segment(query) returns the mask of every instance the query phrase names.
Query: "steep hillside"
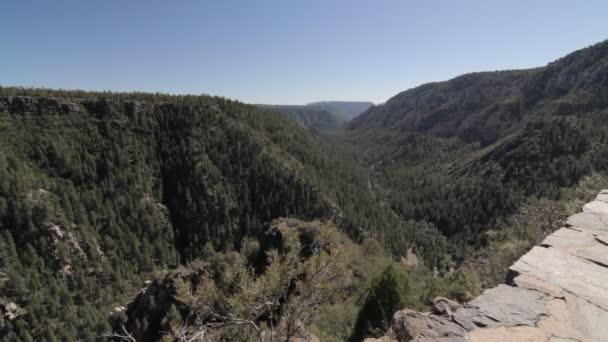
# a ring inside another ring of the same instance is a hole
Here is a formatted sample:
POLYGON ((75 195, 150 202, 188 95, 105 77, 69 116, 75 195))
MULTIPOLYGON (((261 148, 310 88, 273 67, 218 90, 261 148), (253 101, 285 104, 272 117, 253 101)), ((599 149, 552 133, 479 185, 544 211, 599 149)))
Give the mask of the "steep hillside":
POLYGON ((487 240, 485 233, 502 219, 513 214, 529 196, 559 199, 560 189, 573 186, 584 176, 596 171, 602 173, 606 171, 605 158, 608 152, 606 116, 608 112, 608 41, 573 53, 542 68, 469 74, 444 82, 427 84, 398 94, 383 105, 374 107, 347 124, 347 132, 344 139, 369 160, 373 186, 400 217, 433 224, 452 242, 459 246, 450 254, 461 257, 462 250, 474 246, 483 246, 487 240))
MULTIPOLYGON (((313 332, 327 340, 357 340, 386 329, 392 309, 400 305, 426 309, 433 295, 446 295, 465 301, 481 288, 504 279, 507 261, 519 257, 524 248, 559 227, 564 196, 574 193, 590 179, 605 179, 608 163, 608 41, 573 53, 540 69, 469 74, 444 82, 424 85, 395 96, 384 105, 373 107, 341 129, 334 103, 276 107, 254 106, 215 97, 133 93, 100 93, 38 89, 0 88, 0 275, 0 338, 8 340, 96 340, 110 330, 143 338, 160 338, 167 330, 176 338, 210 332, 224 341, 277 334, 284 337, 313 332), (343 252, 354 260, 338 259, 343 252), (253 335, 241 333, 245 325, 253 335)), ((354 113, 356 105, 339 104, 339 110, 354 113)))
MULTIPOLYGON (((269 222, 279 217, 294 217, 304 219, 332 219, 340 230, 358 241, 369 236, 378 238, 393 251, 405 250, 420 225, 400 220, 378 203, 368 188, 367 170, 352 156, 342 153, 275 112, 219 98, 154 94, 114 94, 4 88, 0 92, 0 247, 4 252, 1 263, 0 299, 11 311, 16 304, 18 313, 3 321, 0 333, 6 339, 75 340, 95 340, 101 333, 109 330, 107 316, 111 308, 124 305, 142 284, 157 272, 196 260, 211 248, 221 251, 242 250, 244 238, 258 236, 269 222)), ((438 231, 422 226, 431 240, 421 249, 438 255, 429 242, 442 241, 438 231)), ((417 245, 424 246, 426 239, 421 238, 417 245)))
POLYGON ((293 121, 308 129, 315 131, 324 131, 337 129, 337 128, 342 126, 347 120, 342 116, 326 109, 309 106, 287 105, 265 105, 262 107, 266 107, 278 111, 293 121))
POLYGON ((525 121, 534 116, 561 115, 584 113, 606 109, 608 101, 608 42, 602 42, 588 48, 577 51, 546 66, 534 69, 475 73, 460 76, 448 81, 426 84, 403 92, 390 99, 383 105, 375 106, 349 123, 348 127, 359 134, 368 136, 394 134, 401 132, 417 132, 428 133, 436 137, 447 138, 455 137, 465 142, 479 142, 485 145, 490 144, 521 127, 525 121))

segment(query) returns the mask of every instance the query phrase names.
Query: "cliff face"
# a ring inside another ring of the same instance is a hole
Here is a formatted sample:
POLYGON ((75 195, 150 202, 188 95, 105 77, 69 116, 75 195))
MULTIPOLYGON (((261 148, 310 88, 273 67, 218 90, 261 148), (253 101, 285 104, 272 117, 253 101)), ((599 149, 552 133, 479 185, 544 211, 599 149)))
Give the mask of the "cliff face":
POLYGON ((602 190, 595 200, 585 205, 582 212, 569 217, 565 226, 547 237, 540 246, 536 246, 510 267, 509 285, 503 284, 485 291, 478 297, 454 312, 439 309, 429 314, 406 310, 399 311, 394 314, 391 331, 380 341, 457 341, 608 341, 608 190, 602 190))

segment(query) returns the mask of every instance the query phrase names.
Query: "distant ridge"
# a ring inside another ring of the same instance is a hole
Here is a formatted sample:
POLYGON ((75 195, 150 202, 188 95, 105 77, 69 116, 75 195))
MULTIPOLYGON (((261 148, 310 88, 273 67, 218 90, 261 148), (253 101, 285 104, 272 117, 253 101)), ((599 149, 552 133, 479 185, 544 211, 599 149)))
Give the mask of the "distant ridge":
POLYGON ((307 128, 317 130, 332 130, 340 127, 353 118, 368 110, 374 104, 370 102, 338 101, 324 101, 311 103, 304 105, 257 105, 262 107, 274 109, 285 115, 290 119, 307 128))
POLYGON ((367 110, 374 105, 372 102, 356 101, 322 101, 320 102, 315 102, 307 104, 307 106, 322 108, 327 110, 331 112, 342 116, 348 120, 350 120, 356 117, 367 110))
POLYGON ((605 109, 608 105, 608 41, 604 41, 574 52, 543 67, 529 69, 471 73, 459 76, 448 81, 429 83, 401 92, 382 105, 375 106, 349 123, 348 128, 358 133, 376 137, 379 133, 400 133, 407 132, 428 133, 432 136, 443 138, 457 138, 465 142, 481 142, 484 146, 493 143, 506 135, 519 129, 526 120, 532 117, 586 113, 605 109))

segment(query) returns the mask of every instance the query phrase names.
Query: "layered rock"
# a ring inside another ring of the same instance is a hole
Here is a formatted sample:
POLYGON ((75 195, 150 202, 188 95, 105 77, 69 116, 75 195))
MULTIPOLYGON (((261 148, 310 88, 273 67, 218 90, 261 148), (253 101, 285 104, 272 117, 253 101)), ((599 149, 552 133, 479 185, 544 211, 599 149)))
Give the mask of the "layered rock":
POLYGON ((540 245, 533 248, 510 267, 511 283, 486 290, 478 297, 454 312, 437 312, 425 314, 407 310, 397 312, 394 316, 390 333, 381 341, 414 341, 421 342, 440 341, 444 342, 477 341, 590 341, 608 341, 608 190, 602 190, 595 200, 584 205, 582 212, 569 217, 565 226, 547 237, 540 245))

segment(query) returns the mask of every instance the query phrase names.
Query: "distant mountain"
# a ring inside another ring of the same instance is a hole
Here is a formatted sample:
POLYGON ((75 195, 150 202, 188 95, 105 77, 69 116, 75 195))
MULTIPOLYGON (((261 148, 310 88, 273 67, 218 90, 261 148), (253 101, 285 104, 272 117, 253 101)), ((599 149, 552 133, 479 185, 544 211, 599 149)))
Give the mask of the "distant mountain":
POLYGON ((350 120, 373 106, 373 103, 369 102, 326 101, 328 102, 320 102, 310 103, 306 105, 259 105, 265 108, 270 108, 276 110, 285 115, 290 119, 309 129, 324 131, 333 130, 343 125, 350 120))
POLYGON ((533 116, 564 115, 588 112, 608 108, 608 42, 602 42, 585 49, 577 51, 546 66, 532 69, 473 73, 457 77, 448 81, 425 84, 403 92, 390 99, 383 105, 375 106, 349 123, 348 128, 359 133, 375 135, 379 133, 417 132, 428 133, 436 137, 448 138, 455 137, 465 142, 480 142, 485 145, 492 143, 509 133, 523 127, 523 123, 533 116))
POLYGON ((346 119, 340 115, 338 115, 326 109, 311 106, 293 105, 263 105, 263 107, 273 109, 283 114, 288 118, 306 128, 316 130, 328 130, 335 129, 346 123, 346 119))
POLYGON ((317 102, 306 104, 310 107, 321 108, 326 110, 337 115, 344 117, 347 121, 353 119, 373 106, 373 103, 369 102, 345 101, 325 101, 321 102, 317 102))

